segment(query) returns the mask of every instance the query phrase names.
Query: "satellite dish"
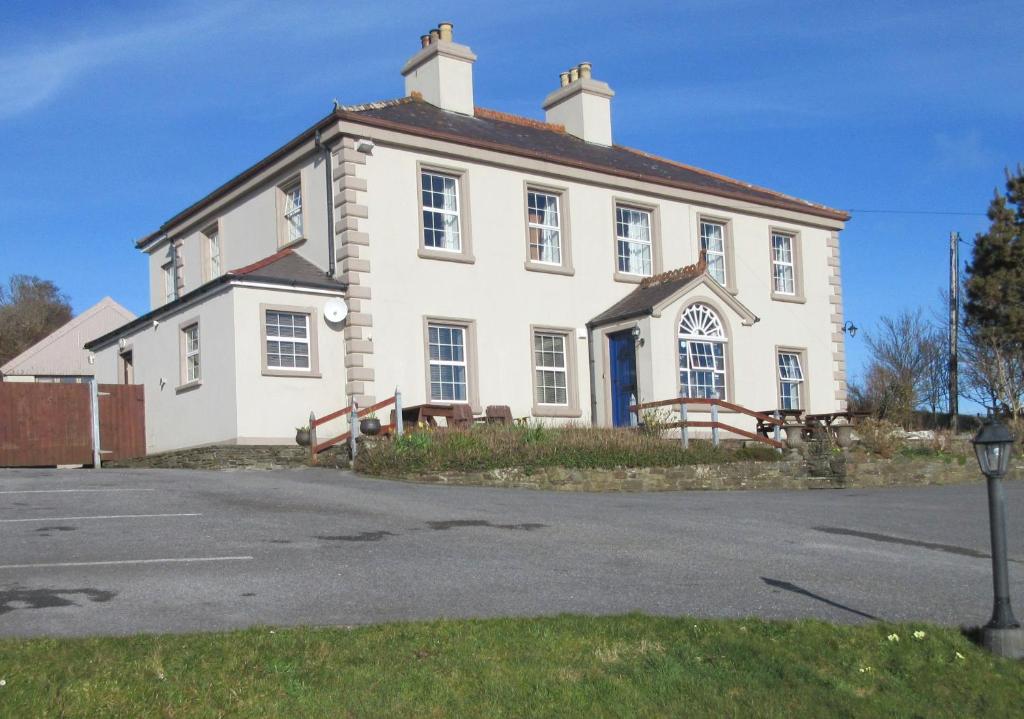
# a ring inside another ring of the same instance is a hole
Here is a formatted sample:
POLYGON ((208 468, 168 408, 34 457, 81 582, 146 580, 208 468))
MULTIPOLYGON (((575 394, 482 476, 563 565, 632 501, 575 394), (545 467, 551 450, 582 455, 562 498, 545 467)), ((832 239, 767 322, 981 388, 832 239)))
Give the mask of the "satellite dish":
POLYGON ((345 302, 339 298, 332 298, 325 303, 324 308, 324 316, 326 321, 330 323, 340 323, 345 319, 348 313, 348 308, 345 302))

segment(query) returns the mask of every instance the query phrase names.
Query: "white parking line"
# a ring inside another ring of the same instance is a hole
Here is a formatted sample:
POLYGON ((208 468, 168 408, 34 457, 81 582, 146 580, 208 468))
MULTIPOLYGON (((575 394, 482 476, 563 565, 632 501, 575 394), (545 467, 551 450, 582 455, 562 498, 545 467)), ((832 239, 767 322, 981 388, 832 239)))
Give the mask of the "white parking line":
POLYGON ((120 560, 84 562, 46 563, 0 565, 0 570, 13 569, 38 568, 85 567, 94 566, 171 563, 209 562, 226 561, 240 561, 253 560, 254 556, 225 556, 219 557, 164 558, 154 559, 120 560))
POLYGON ((152 492, 156 489, 144 488, 84 488, 82 489, 58 489, 36 490, 8 490, 0 491, 0 495, 13 494, 40 493, 67 493, 90 492, 152 492))
POLYGON ((178 517, 190 517, 201 516, 201 513, 168 513, 166 514, 137 514, 115 515, 63 517, 30 518, 0 519, 0 523, 39 522, 73 521, 90 520, 102 520, 136 518, 155 518, 178 517))

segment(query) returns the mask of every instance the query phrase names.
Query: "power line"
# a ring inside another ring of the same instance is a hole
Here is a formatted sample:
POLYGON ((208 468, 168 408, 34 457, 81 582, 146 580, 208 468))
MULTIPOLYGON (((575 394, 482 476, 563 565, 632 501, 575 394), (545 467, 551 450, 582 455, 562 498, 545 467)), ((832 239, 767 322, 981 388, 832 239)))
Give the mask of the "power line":
POLYGON ((987 216, 987 213, 977 212, 941 211, 921 210, 905 210, 883 209, 848 209, 847 212, 897 214, 920 215, 941 215, 964 216, 987 216))

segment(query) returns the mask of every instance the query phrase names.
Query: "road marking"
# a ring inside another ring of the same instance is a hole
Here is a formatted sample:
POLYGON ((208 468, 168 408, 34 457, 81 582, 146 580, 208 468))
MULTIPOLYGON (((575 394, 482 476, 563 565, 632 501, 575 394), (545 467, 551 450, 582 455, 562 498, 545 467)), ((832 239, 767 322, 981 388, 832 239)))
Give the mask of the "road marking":
POLYGON ((81 567, 141 564, 175 563, 234 561, 254 560, 254 556, 224 556, 217 557, 164 558, 154 559, 119 560, 85 562, 39 563, 0 565, 0 570, 11 569, 81 567))
POLYGON ((67 493, 90 492, 152 492, 156 489, 113 488, 93 489, 85 489, 59 489, 37 490, 8 490, 0 491, 0 495, 13 494, 38 493, 67 493))
POLYGON ((46 522, 69 521, 122 519, 133 518, 157 518, 180 517, 190 517, 201 516, 201 513, 168 513, 166 514, 137 514, 115 515, 63 517, 30 518, 0 519, 0 523, 33 522, 46 522))

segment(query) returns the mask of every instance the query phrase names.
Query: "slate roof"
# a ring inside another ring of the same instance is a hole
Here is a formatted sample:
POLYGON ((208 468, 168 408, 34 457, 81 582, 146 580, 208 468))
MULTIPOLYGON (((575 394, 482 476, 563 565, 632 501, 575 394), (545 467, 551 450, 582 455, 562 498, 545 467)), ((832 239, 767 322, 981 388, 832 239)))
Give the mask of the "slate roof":
POLYGON ((474 116, 445 111, 427 102, 412 97, 395 101, 374 103, 340 109, 337 114, 355 119, 372 120, 393 124, 398 128, 468 144, 570 164, 660 184, 665 184, 792 210, 843 220, 849 219, 848 213, 787 195, 623 146, 616 145, 609 147, 587 142, 565 132, 563 127, 477 107, 474 116))
POLYGON ((679 290, 706 272, 706 262, 702 261, 696 264, 666 272, 644 279, 639 286, 620 300, 588 322, 588 326, 599 326, 622 320, 653 313, 653 308, 670 297, 679 290))
POLYGON ((100 337, 85 344, 87 350, 107 344, 113 339, 172 311, 179 306, 188 303, 217 286, 236 280, 271 285, 286 285, 291 287, 343 291, 347 288, 346 284, 328 276, 318 267, 296 253, 293 248, 287 248, 244 267, 232 270, 165 304, 135 319, 100 337))
POLYGON ((337 106, 334 111, 284 145, 163 223, 160 229, 137 240, 136 248, 143 249, 173 225, 214 201, 341 119, 397 131, 510 154, 539 159, 623 177, 720 196, 842 221, 850 219, 847 212, 801 199, 631 148, 617 145, 608 147, 586 142, 567 133, 562 126, 478 107, 473 117, 445 111, 417 97, 404 98, 350 106, 337 106))

